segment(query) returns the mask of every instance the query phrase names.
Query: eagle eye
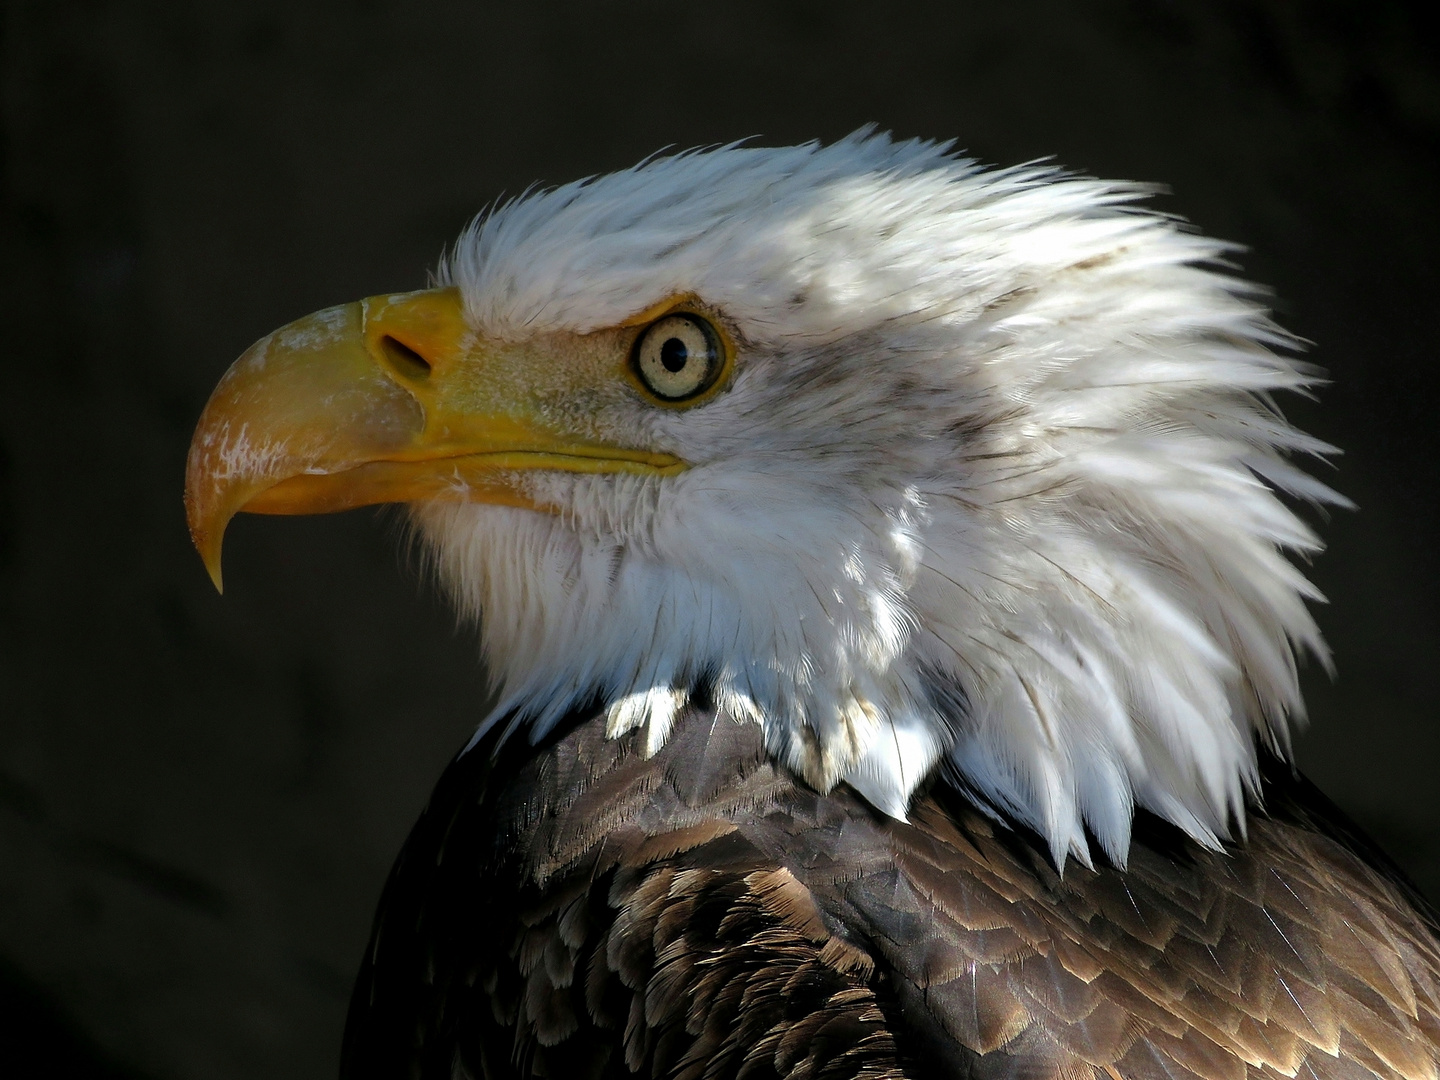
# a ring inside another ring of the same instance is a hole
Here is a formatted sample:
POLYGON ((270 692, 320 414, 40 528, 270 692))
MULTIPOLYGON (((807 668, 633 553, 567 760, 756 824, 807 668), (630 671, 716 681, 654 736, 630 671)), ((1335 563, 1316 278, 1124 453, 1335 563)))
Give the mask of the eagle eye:
POLYGON ((714 386, 725 367, 724 343, 716 328, 700 316, 688 313, 673 313, 659 319, 644 329, 636 340, 632 357, 634 372, 645 389, 663 401, 673 403, 689 401, 714 386))

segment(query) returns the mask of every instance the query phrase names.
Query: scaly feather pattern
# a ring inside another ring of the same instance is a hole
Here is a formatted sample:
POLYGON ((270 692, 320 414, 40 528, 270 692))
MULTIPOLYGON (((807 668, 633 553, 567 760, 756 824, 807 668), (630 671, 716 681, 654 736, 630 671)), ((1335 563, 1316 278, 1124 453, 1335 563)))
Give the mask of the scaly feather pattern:
POLYGON ((995 826, 943 784, 917 794, 908 823, 878 815, 843 786, 826 798, 772 759, 756 726, 693 704, 681 710, 664 747, 647 756, 642 731, 607 738, 604 709, 567 717, 538 749, 491 737, 448 769, 388 883, 351 1005, 341 1074, 348 1080, 402 1076, 713 1080, 1014 1080, 1435 1080, 1440 1032, 1440 947, 1431 913, 1354 838, 1314 792, 1280 765, 1263 776, 1268 809, 1253 816, 1247 841, 1213 853, 1142 811, 1129 869, 1072 867, 1062 878, 1035 836, 995 826))

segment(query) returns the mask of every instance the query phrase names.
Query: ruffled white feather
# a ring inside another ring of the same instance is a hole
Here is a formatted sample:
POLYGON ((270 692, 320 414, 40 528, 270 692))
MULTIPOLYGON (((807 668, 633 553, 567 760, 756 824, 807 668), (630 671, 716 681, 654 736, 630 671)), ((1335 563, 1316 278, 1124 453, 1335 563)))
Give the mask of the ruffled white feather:
POLYGON ((1328 449, 1287 425, 1268 397, 1313 382, 1248 286, 1218 269, 1228 248, 1134 205, 1144 190, 1031 167, 988 172, 939 145, 861 133, 828 147, 725 148, 664 158, 513 201, 467 229, 443 268, 478 331, 504 339, 608 327, 675 294, 692 293, 723 314, 740 345, 728 390, 690 411, 614 407, 594 420, 631 443, 678 454, 694 467, 675 478, 534 474, 531 494, 557 513, 437 503, 414 509, 441 572, 466 612, 481 617, 482 644, 501 695, 496 711, 543 733, 581 699, 607 700, 612 735, 640 727, 655 750, 692 689, 703 682, 733 716, 760 724, 773 753, 823 790, 843 780, 894 816, 938 767, 986 807, 1039 830, 1058 860, 1090 861, 1089 836, 1123 865, 1135 806, 1145 806, 1209 846, 1228 836, 1256 783, 1256 736, 1283 750, 1302 712, 1295 653, 1327 656, 1305 602, 1320 598, 1284 553, 1311 554, 1320 544, 1275 491, 1322 503, 1341 500, 1285 458, 1328 449))

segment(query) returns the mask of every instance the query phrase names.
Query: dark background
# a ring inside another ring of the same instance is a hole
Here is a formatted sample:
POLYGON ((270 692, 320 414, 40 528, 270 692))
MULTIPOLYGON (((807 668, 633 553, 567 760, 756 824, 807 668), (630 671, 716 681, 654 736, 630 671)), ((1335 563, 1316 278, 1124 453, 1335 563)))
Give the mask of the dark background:
POLYGON ((185 449, 194 421, 219 374, 257 336, 308 311, 368 294, 421 286, 442 244, 496 195, 627 165, 652 150, 753 136, 775 143, 834 138, 869 120, 902 134, 953 137, 981 159, 1008 164, 1049 155, 1078 170, 1169 185, 1160 205, 1249 248, 1245 273, 1276 288, 1278 312, 1334 377, 1319 403, 1287 402, 1291 416, 1346 450, 1332 480, 1361 507, 1321 525, 1331 547, 1313 573, 1333 603, 1318 614, 1336 651, 1339 681, 1308 673, 1314 730, 1300 745, 1305 768, 1435 894, 1440 894, 1440 735, 1435 722, 1437 493, 1436 340, 1440 86, 1434 1, 1018 0, 881 5, 844 2, 478 4, 379 0, 204 3, 11 0, 3 8, 0 206, 0 1072, 31 1051, 52 1063, 27 1075, 179 1078, 331 1076, 348 989, 386 870, 437 775, 481 713, 485 693, 473 645, 411 569, 384 515, 237 520, 227 541, 226 597, 214 595, 186 538, 180 498, 185 449))

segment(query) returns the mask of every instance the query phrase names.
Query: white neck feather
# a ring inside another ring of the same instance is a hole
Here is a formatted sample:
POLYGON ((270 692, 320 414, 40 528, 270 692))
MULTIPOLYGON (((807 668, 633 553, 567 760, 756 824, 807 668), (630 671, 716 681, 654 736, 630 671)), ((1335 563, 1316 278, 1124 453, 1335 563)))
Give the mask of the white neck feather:
POLYGON ((609 325, 667 295, 693 291, 732 319, 743 343, 732 388, 701 408, 646 420, 645 436, 694 464, 677 478, 536 474, 531 494, 556 514, 474 505, 419 505, 415 517, 463 611, 476 617, 501 698, 493 717, 519 716, 538 736, 584 698, 606 698, 612 734, 639 728, 655 750, 691 689, 704 682, 727 713, 762 725, 772 752, 823 791, 843 780, 894 816, 938 766, 988 808, 1039 830, 1057 858, 1091 861, 1087 833, 1123 865, 1136 804, 1213 846, 1229 835, 1256 783, 1256 737, 1285 753, 1290 725, 1303 717, 1294 651, 1327 655, 1304 602, 1319 597, 1283 553, 1317 551, 1317 539, 1275 496, 1276 488, 1318 503, 1340 500, 1283 457, 1326 450, 1279 419, 1264 395, 1305 386, 1313 376, 1271 348, 1289 345, 1240 283, 1206 268, 1225 248, 1127 206, 1136 190, 1032 170, 984 173, 934 147, 860 135, 829 148, 727 149, 669 159, 513 203, 466 233, 444 273, 461 287, 476 327, 498 336, 609 325))

